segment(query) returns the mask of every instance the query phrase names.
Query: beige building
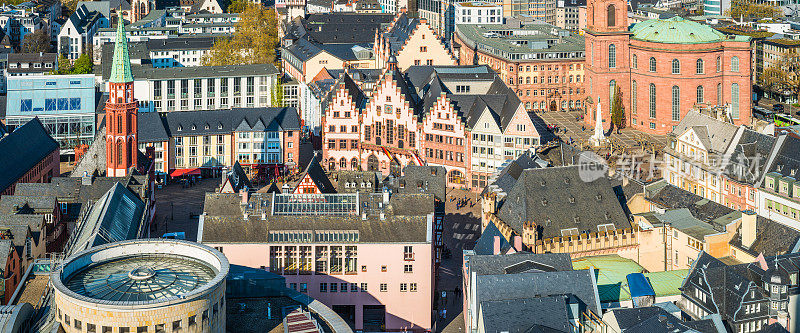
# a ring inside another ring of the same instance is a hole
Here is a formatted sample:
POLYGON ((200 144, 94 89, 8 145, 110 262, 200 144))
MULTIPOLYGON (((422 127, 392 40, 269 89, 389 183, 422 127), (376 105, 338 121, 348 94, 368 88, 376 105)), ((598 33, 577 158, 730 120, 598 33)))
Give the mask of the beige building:
POLYGON ((100 332, 225 332, 226 309, 225 302, 226 279, 229 271, 229 262, 221 252, 204 245, 183 241, 156 239, 147 240, 138 239, 101 245, 79 253, 65 260, 60 270, 52 272, 50 279, 54 289, 55 315, 63 330, 68 333, 100 332))
POLYGON ((166 175, 177 177, 185 175, 218 175, 224 167, 229 169, 238 161, 251 177, 257 174, 271 174, 297 168, 297 161, 299 155, 300 121, 294 108, 245 108, 239 109, 181 112, 172 112, 161 115, 157 113, 144 113, 139 116, 139 128, 146 129, 139 134, 139 147, 143 150, 147 147, 154 147, 155 169, 160 178, 166 175))
POLYGON ((444 44, 425 19, 410 18, 406 12, 400 12, 388 28, 377 33, 374 44, 375 68, 386 68, 388 60, 392 55, 396 57, 398 70, 404 71, 415 65, 451 66, 457 64, 456 60, 444 44))

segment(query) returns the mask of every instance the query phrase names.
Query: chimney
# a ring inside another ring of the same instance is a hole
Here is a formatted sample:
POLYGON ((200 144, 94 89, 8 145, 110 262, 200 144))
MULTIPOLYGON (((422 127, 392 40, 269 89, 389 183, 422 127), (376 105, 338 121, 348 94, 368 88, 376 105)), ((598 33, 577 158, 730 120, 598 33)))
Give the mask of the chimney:
POLYGON ((500 249, 501 251, 500 244, 500 236, 494 236, 493 252, 492 254, 496 255, 500 254, 500 249))
POLYGON ((741 233, 742 237, 742 246, 748 250, 753 244, 755 240, 756 235, 757 223, 757 217, 756 213, 750 210, 742 211, 741 233))
POLYGON ((248 203, 249 199, 249 190, 246 186, 240 190, 240 193, 242 200, 241 204, 245 205, 248 203))

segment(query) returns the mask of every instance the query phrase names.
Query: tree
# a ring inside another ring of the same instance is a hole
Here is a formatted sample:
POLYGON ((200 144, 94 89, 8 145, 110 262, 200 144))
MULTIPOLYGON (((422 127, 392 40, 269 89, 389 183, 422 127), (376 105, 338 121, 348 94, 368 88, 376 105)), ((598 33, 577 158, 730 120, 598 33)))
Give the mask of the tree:
POLYGON ((764 70, 761 75, 758 82, 761 87, 773 94, 797 96, 800 92, 800 76, 797 71, 800 71, 800 57, 794 53, 784 53, 778 60, 764 70))
POLYGON ((64 56, 63 54, 59 54, 58 61, 58 67, 57 71, 54 71, 53 74, 57 74, 62 75, 70 74, 72 72, 73 68, 72 64, 69 59, 64 56))
POLYGON ((761 4, 750 0, 732 0, 730 9, 725 13, 735 19, 746 18, 771 18, 780 16, 781 12, 776 6, 773 6, 766 3, 761 4))
POLYGON ((218 39, 210 51, 203 59, 203 66, 245 64, 272 64, 278 66, 277 62, 276 51, 279 41, 277 30, 277 17, 274 9, 267 9, 256 4, 248 3, 245 9, 239 16, 239 21, 235 26, 236 30, 232 37, 225 39, 218 39))
POLYGON ((227 8, 228 13, 240 13, 244 12, 249 2, 246 0, 233 0, 227 8))
POLYGON ((271 106, 276 107, 282 107, 283 105, 283 89, 280 76, 278 78, 273 86, 271 106))
POLYGON ((622 100, 622 93, 620 87, 616 85, 612 102, 611 113, 612 122, 616 128, 619 135, 619 130, 625 127, 625 119, 624 108, 622 100))
POLYGON ((92 73, 93 67, 93 63, 92 59, 91 54, 87 52, 82 54, 74 63, 74 67, 71 72, 71 74, 88 74, 92 73))
POLYGON ((26 34, 23 40, 21 45, 21 49, 23 53, 33 53, 48 52, 51 48, 50 37, 47 33, 45 29, 39 29, 32 33, 26 34))

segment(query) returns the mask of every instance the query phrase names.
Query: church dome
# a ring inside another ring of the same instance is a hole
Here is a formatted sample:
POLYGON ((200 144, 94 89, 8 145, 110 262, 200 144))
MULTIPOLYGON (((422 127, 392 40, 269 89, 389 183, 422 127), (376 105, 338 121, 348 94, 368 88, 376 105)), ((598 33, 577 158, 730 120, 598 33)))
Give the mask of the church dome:
POLYGON ((705 25, 676 16, 668 19, 653 19, 635 24, 631 30, 634 39, 653 42, 675 44, 696 44, 718 42, 727 39, 725 35, 709 26, 705 25))

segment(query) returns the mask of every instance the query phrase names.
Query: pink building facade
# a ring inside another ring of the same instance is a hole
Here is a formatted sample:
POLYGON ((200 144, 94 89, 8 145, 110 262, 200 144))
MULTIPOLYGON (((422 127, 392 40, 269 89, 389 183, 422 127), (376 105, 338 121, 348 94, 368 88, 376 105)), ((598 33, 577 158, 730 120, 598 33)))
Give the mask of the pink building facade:
POLYGON ((257 194, 241 196, 237 194, 209 193, 206 197, 198 241, 222 251, 231 263, 266 270, 285 277, 287 286, 322 302, 335 311, 358 331, 410 331, 421 332, 431 330, 433 314, 434 270, 432 233, 433 227, 433 194, 352 193, 348 194, 257 194), (309 200, 320 204, 338 202, 337 209, 330 211, 324 209, 307 210, 309 200), (242 201, 253 205, 238 205, 242 201))
POLYGON ((481 190, 492 173, 507 160, 515 158, 525 151, 541 144, 540 135, 528 113, 514 91, 508 88, 488 66, 413 66, 403 75, 396 71, 395 62, 389 62, 389 67, 377 82, 367 101, 361 86, 346 73, 341 76, 326 99, 323 115, 324 166, 329 170, 365 170, 398 175, 406 165, 444 166, 447 173, 447 186, 481 190))

